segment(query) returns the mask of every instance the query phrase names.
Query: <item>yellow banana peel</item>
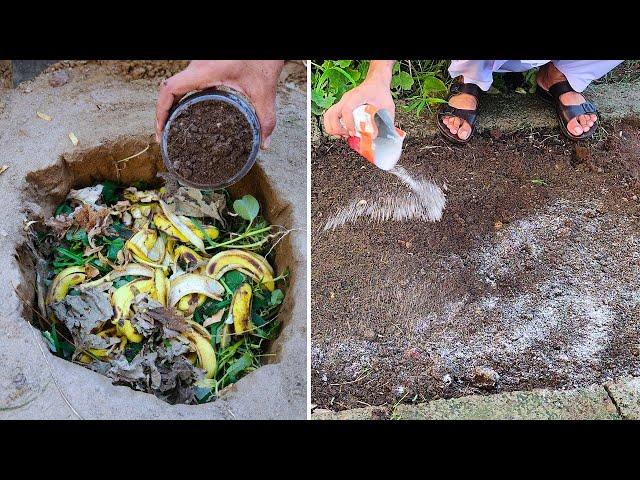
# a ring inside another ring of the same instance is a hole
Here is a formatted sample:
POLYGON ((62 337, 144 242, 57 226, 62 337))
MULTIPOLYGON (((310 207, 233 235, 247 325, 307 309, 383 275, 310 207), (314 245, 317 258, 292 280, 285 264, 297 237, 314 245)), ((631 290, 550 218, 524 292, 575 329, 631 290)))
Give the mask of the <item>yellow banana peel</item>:
POLYGON ((230 310, 234 327, 234 331, 236 335, 241 335, 247 332, 251 329, 251 316, 252 294, 252 287, 247 283, 242 283, 236 290, 233 295, 230 310))
POLYGON ((232 249, 218 253, 212 257, 207 265, 206 274, 214 278, 219 279, 229 270, 239 270, 247 275, 254 280, 263 284, 267 290, 272 291, 275 289, 274 276, 274 271, 265 258, 256 253, 238 249, 232 249))
POLYGON ((159 200, 159 203, 165 216, 182 235, 187 238, 189 242, 195 246, 201 251, 205 252, 205 247, 202 239, 200 238, 171 211, 167 205, 163 200, 159 200))
POLYGON ((198 359, 198 366, 206 371, 205 378, 212 378, 215 376, 217 365, 215 351, 209 340, 208 340, 193 330, 189 330, 183 334, 192 344, 196 351, 198 359))
POLYGON ((49 304, 63 300, 72 286, 78 285, 86 279, 85 266, 72 266, 64 269, 57 274, 49 288, 46 298, 46 303, 49 304))
POLYGON ((180 245, 174 249, 174 255, 173 260, 180 268, 186 272, 189 272, 196 268, 203 261, 203 257, 201 256, 192 249, 184 245, 180 245))
POLYGON ((151 294, 154 289, 155 283, 154 279, 138 279, 121 286, 113 292, 111 299, 115 313, 112 323, 116 326, 117 332, 121 335, 126 335, 127 339, 134 343, 138 343, 143 340, 143 336, 138 333, 128 319, 130 312, 131 304, 137 293, 146 293, 151 294))
POLYGON ((198 293, 217 300, 221 300, 224 290, 221 284, 214 279, 201 275, 187 273, 174 278, 170 284, 168 306, 174 306, 183 296, 193 293, 198 293))
POLYGON ((197 293, 193 293, 183 296, 178 302, 177 306, 178 310, 184 312, 188 315, 192 314, 197 307, 202 305, 206 300, 206 295, 201 294, 197 293))

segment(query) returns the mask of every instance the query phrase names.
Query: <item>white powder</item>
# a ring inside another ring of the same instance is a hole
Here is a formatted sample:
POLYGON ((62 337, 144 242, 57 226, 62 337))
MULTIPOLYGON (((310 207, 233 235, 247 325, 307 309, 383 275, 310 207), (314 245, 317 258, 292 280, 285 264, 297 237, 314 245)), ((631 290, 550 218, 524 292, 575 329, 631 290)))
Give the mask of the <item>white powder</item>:
POLYGON ((397 177, 412 190, 405 194, 387 195, 370 202, 354 200, 345 207, 338 210, 326 223, 324 229, 335 229, 347 223, 354 223, 360 218, 367 218, 369 222, 400 221, 418 220, 432 222, 441 220, 446 201, 443 191, 435 183, 421 179, 415 179, 403 168, 398 165, 388 171, 397 177))

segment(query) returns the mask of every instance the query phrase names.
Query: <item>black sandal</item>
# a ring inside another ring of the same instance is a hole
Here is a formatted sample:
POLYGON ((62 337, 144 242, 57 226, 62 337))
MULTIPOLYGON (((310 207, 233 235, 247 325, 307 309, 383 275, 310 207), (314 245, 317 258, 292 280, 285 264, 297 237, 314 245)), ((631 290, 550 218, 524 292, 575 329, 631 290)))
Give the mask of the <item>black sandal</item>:
POLYGON ((587 139, 593 135, 596 131, 600 115, 596 107, 592 102, 586 101, 578 105, 563 105, 559 98, 563 94, 569 92, 575 92, 568 81, 561 81, 551 86, 547 92, 537 84, 536 93, 546 102, 554 104, 562 133, 569 139, 573 141, 581 141, 587 139), (599 118, 589 130, 589 131, 578 136, 573 135, 568 131, 567 126, 570 120, 584 114, 595 114, 599 118))
POLYGON ((450 89, 448 100, 452 97, 459 94, 464 93, 472 95, 476 100, 476 108, 472 110, 468 109, 459 109, 448 104, 439 109, 437 113, 437 124, 439 129, 445 138, 454 143, 459 144, 466 144, 471 138, 475 130, 475 124, 478 112, 478 98, 480 94, 480 89, 477 85, 469 83, 454 83, 450 89), (442 122, 445 116, 461 118, 469 123, 471 130, 469 135, 465 140, 461 139, 456 135, 452 134, 447 126, 442 122))

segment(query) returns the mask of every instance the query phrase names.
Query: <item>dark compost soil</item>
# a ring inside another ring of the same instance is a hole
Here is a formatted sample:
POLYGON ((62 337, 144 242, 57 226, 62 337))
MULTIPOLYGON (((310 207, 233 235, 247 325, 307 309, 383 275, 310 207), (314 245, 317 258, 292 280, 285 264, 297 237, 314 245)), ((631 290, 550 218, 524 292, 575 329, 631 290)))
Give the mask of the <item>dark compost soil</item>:
POLYGON ((180 113, 174 120, 170 127, 167 143, 168 155, 175 171, 181 178, 200 184, 220 184, 234 176, 245 164, 252 149, 253 136, 249 122, 239 110, 230 104, 219 101, 202 101, 194 104, 180 113))
POLYGON ((342 143, 326 140, 312 155, 312 402, 324 408, 340 409, 463 396, 469 394, 532 389, 537 387, 569 388, 640 372, 640 130, 633 125, 606 125, 608 136, 592 144, 578 145, 563 140, 556 131, 476 136, 465 148, 451 146, 441 139, 417 140, 408 137, 400 164, 414 175, 433 179, 447 191, 447 203, 441 223, 427 223, 419 221, 371 223, 361 219, 332 231, 323 228, 327 220, 350 201, 372 201, 382 195, 407 195, 407 189, 396 178, 369 165, 342 143))

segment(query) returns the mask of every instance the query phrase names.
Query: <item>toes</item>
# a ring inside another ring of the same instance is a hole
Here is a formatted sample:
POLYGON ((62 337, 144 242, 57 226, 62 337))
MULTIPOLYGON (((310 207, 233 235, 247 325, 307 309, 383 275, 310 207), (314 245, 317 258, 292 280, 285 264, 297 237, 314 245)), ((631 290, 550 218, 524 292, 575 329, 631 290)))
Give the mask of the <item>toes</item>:
POLYGON ((460 139, 465 140, 470 136, 471 132, 471 128, 468 122, 464 121, 463 122, 459 129, 457 134, 460 139))
POLYGON ((570 121, 567 125, 567 130, 572 134, 576 136, 577 136, 581 135, 584 131, 580 124, 577 120, 577 118, 574 118, 570 120, 570 121))
POLYGON ((459 118, 457 117, 453 117, 449 124, 449 127, 452 133, 455 134, 456 134, 459 128, 461 123, 459 118))
POLYGON ((588 115, 581 115, 578 117, 578 121, 580 125, 585 132, 589 130, 590 126, 589 123, 589 119, 588 115))
POLYGON ((597 119, 597 115, 593 114, 589 114, 591 115, 588 115, 589 119, 589 126, 591 126, 591 127, 596 123, 597 119))

